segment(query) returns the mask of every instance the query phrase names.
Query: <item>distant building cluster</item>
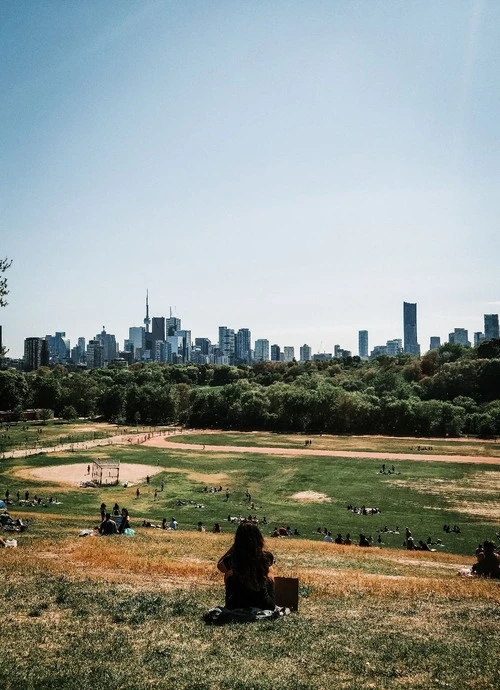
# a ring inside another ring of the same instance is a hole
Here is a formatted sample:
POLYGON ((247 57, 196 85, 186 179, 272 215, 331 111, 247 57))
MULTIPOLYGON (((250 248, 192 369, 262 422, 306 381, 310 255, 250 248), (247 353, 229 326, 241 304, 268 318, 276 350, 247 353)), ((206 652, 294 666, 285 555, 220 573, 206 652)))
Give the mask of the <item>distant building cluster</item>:
MULTIPOLYGON (((251 331, 247 328, 235 329, 219 325, 217 344, 205 337, 196 337, 193 341, 191 331, 181 328, 181 319, 174 315, 149 317, 149 297, 146 293, 146 314, 142 326, 131 326, 121 351, 114 335, 107 333, 103 325, 101 332, 87 342, 84 337, 79 337, 77 343, 72 349, 64 331, 42 337, 29 337, 25 339, 24 358, 17 363, 28 372, 42 366, 61 364, 90 369, 102 368, 111 364, 125 366, 137 362, 145 361, 177 364, 184 363, 230 365, 248 365, 260 362, 292 362, 296 360, 295 347, 287 345, 270 344, 268 339, 256 339, 252 348, 251 331)), ((369 349, 369 332, 361 329, 358 333, 358 355, 361 360, 374 359, 382 355, 396 356, 405 352, 419 357, 421 349, 417 337, 417 303, 403 302, 403 339, 395 338, 369 349)), ((300 347, 298 361, 325 361, 351 357, 352 353, 335 344, 332 353, 325 352, 313 354, 310 346, 305 344, 300 347)), ((483 341, 499 338, 499 314, 484 314, 484 332, 474 332, 473 341, 475 346, 483 341)), ((467 328, 456 328, 448 336, 448 343, 470 346, 467 328)), ((429 346, 430 351, 441 346, 441 337, 431 336, 429 346)))

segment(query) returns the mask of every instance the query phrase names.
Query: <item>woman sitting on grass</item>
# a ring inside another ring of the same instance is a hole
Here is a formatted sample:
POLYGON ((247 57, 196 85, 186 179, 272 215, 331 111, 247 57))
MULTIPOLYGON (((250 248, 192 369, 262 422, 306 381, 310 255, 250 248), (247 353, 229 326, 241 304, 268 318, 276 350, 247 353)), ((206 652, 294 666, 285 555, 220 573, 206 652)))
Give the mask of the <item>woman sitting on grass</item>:
POLYGON ((251 607, 274 610, 275 606, 274 581, 271 570, 274 559, 272 552, 264 550, 264 539, 258 527, 254 523, 243 522, 237 528, 233 546, 219 560, 217 567, 225 575, 225 607, 231 609, 251 607))
POLYGON ((119 534, 123 534, 125 530, 130 528, 129 514, 127 509, 126 508, 122 508, 121 513, 121 522, 119 528, 119 534))

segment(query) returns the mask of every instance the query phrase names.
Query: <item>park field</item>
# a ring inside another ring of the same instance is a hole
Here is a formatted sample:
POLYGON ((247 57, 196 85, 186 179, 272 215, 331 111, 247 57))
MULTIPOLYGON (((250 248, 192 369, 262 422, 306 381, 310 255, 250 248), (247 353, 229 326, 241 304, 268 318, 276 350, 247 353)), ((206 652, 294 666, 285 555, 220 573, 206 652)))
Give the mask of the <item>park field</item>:
POLYGON ((500 442, 472 438, 450 439, 393 437, 381 436, 343 436, 325 435, 306 436, 299 434, 281 434, 266 432, 239 432, 191 431, 172 437, 171 441, 181 444, 193 443, 223 446, 262 447, 294 449, 304 449, 306 440, 313 441, 307 452, 312 453, 316 450, 327 451, 342 451, 367 453, 378 452, 405 454, 421 453, 422 457, 429 454, 483 456, 500 458, 500 442))
POLYGON ((381 474, 379 461, 369 458, 315 457, 316 437, 312 448, 297 456, 211 451, 198 449, 125 445, 2 460, 0 485, 10 491, 12 516, 28 521, 29 531, 18 535, 19 548, 3 550, 0 565, 3 583, 3 648, 0 688, 104 690, 162 688, 182 690, 325 690, 332 685, 350 690, 369 688, 477 688, 497 690, 500 673, 500 582, 459 577, 458 571, 474 563, 474 549, 484 538, 494 538, 500 523, 500 468, 478 463, 396 461, 394 474, 381 474), (269 548, 276 556, 276 574, 300 578, 299 611, 276 622, 215 628, 204 624, 202 613, 223 601, 223 582, 214 564, 231 542, 235 527, 227 518, 252 513, 258 517, 269 548), (76 477, 96 458, 121 461, 124 474, 127 464, 140 469, 131 485, 80 489, 76 477), (132 537, 78 537, 79 532, 98 524, 100 502, 128 507, 136 534, 132 537), (374 547, 367 549, 325 543, 316 533, 318 525, 357 539, 360 532, 373 536, 374 547), (416 539, 442 540, 435 552, 408 552, 401 547, 407 525, 416 539), (155 524, 174 516, 180 524, 178 532, 142 527, 143 519, 155 524), (281 523, 298 529, 300 537, 277 539, 269 535, 281 523), (347 504, 379 507, 378 515, 360 515, 347 510, 347 504), (17 504, 17 490, 41 497, 40 505, 17 504), (460 525, 460 533, 444 533, 443 524, 460 525), (43 472, 53 466, 59 467, 61 480, 43 472), (210 533, 213 522, 221 523, 222 534, 210 533), (199 520, 206 524, 206 534, 195 531, 199 520), (223 492, 207 493, 203 489, 221 486, 223 492), (244 493, 248 490, 254 503, 253 511, 244 493), (75 466, 75 482, 67 479, 75 466))

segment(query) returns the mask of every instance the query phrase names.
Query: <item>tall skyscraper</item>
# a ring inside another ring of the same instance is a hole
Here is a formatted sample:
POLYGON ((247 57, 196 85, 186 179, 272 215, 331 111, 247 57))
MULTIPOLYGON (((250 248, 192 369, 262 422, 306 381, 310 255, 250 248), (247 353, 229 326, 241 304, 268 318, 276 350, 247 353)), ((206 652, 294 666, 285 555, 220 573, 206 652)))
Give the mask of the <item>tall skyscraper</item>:
POLYGON ((100 340, 94 339, 89 341, 87 348, 86 356, 87 368, 90 369, 102 368, 104 365, 104 349, 103 345, 100 340))
POLYGON ((229 364, 234 364, 235 356, 235 338, 234 329, 231 329, 225 326, 219 326, 219 349, 221 357, 227 357, 229 364))
POLYGON ((235 337, 235 362, 239 364, 251 364, 251 331, 247 328, 243 328, 239 329, 235 337))
POLYGON ((255 341, 254 355, 254 359, 256 362, 265 361, 269 361, 270 354, 269 345, 269 340, 265 339, 259 339, 255 341))
POLYGON ((294 353, 294 346, 284 346, 283 353, 285 362, 292 362, 295 356, 294 353))
POLYGON ((104 362, 110 362, 117 358, 118 350, 115 336, 112 334, 108 334, 105 330, 104 325, 101 333, 96 335, 95 340, 101 343, 103 350, 103 356, 104 362))
POLYGON ((182 351, 181 349, 182 362, 186 362, 190 361, 191 357, 191 349, 192 345, 191 338, 191 330, 176 330, 176 336, 182 338, 182 351))
POLYGON ((153 341, 165 341, 165 317, 152 317, 152 328, 151 332, 153 341))
POLYGON ((300 361, 303 362, 310 361, 311 359, 311 348, 309 345, 305 344, 304 345, 300 347, 300 361))
POLYGON ((27 371, 32 371, 37 369, 41 366, 49 366, 49 351, 47 342, 44 338, 36 337, 27 337, 24 342, 24 366, 27 371))
POLYGON ((181 328, 181 319, 176 317, 172 316, 172 312, 170 308, 170 316, 165 320, 166 334, 168 336, 174 336, 181 328))
POLYGON ((281 355, 280 346, 276 344, 272 344, 274 345, 271 345, 271 361, 281 361, 281 355))
POLYGON ((417 303, 409 303, 403 302, 404 340, 404 352, 417 356, 420 356, 420 345, 418 344, 417 333, 417 303))
POLYGON ((480 332, 474 332, 474 346, 478 346, 479 344, 485 340, 485 338, 484 333, 480 332))
POLYGON ((484 314, 484 332, 485 340, 497 339, 500 337, 499 328, 499 318, 498 314, 484 314))
POLYGON ((51 364, 62 363, 66 362, 70 357, 70 341, 66 337, 66 332, 56 332, 54 336, 50 335, 46 335, 45 340, 46 340, 49 353, 49 360, 51 364))
POLYGON ((363 360, 368 359, 369 352, 368 337, 368 330, 360 330, 358 333, 358 343, 359 357, 363 360))

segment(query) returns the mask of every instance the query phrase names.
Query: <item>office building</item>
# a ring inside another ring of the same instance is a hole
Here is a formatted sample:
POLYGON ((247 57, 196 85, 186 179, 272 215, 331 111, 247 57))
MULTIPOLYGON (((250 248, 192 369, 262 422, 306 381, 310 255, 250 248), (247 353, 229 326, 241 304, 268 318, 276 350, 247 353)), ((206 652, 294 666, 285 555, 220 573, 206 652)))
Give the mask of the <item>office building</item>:
POLYGON ((388 356, 392 356, 394 357, 399 355, 403 353, 402 339, 391 339, 386 342, 387 354, 388 356))
POLYGON ((485 340, 489 340, 496 339, 500 338, 499 327, 499 318, 498 314, 484 314, 484 334, 485 340))
POLYGON ((376 359, 377 357, 382 356, 387 356, 387 345, 376 345, 378 346, 374 346, 370 354, 370 360, 376 359))
POLYGON ((44 338, 36 337, 27 337, 24 342, 24 367, 26 371, 32 371, 37 369, 41 366, 49 366, 49 353, 48 344, 44 338))
POLYGON ((177 335, 172 336, 168 336, 166 340, 170 347, 170 362, 175 364, 183 362, 184 340, 183 336, 177 335))
POLYGON ((199 349, 202 355, 207 356, 212 355, 212 345, 210 339, 206 338, 195 338, 195 347, 199 349))
POLYGON ((438 349, 441 345, 441 338, 438 336, 431 336, 430 339, 430 344, 429 349, 431 350, 438 349))
POLYGON ((102 368, 104 365, 104 347, 101 341, 97 339, 92 339, 94 340, 90 340, 87 346, 86 357, 87 369, 93 369, 102 368))
POLYGON ((271 345, 271 361, 275 361, 277 362, 281 361, 281 353, 280 346, 276 344, 272 344, 274 345, 271 345))
POLYGON ((238 364, 251 364, 251 331, 247 328, 243 328, 238 330, 235 336, 235 362, 238 364))
POLYGON ((367 360, 369 355, 368 334, 368 330, 360 330, 358 333, 358 345, 359 357, 363 360, 367 360))
POLYGON ((97 334, 94 339, 100 342, 102 346, 103 350, 103 354, 104 362, 110 362, 116 358, 118 354, 118 349, 115 336, 112 334, 108 334, 105 330, 104 325, 101 333, 97 334))
POLYGON ((165 334, 166 336, 165 327, 165 317, 152 317, 152 326, 151 330, 152 338, 153 342, 158 341, 165 341, 165 334))
POLYGON ((66 332, 56 332, 54 336, 50 335, 46 335, 45 340, 47 344, 49 355, 49 360, 50 364, 65 363, 70 359, 70 341, 66 337, 66 332))
POLYGON ((311 349, 310 345, 305 344, 304 345, 300 347, 300 361, 303 362, 310 361, 312 356, 311 349))
POLYGON ((170 310, 170 316, 165 319, 166 336, 174 336, 177 332, 177 331, 181 329, 181 319, 173 316, 170 310))
POLYGON ((342 348, 337 344, 338 345, 334 345, 334 358, 343 359, 349 357, 353 356, 352 355, 351 351, 346 350, 342 348))
POLYGON ((468 338, 468 330, 463 328, 455 328, 453 332, 449 333, 449 337, 448 342, 451 344, 457 344, 465 346, 470 346, 471 344, 468 338))
POLYGON ((235 358, 235 336, 234 329, 231 329, 225 326, 219 326, 219 357, 227 358, 228 364, 234 364, 235 358))
POLYGON ((404 352, 416 356, 420 356, 420 345, 418 344, 417 331, 417 303, 409 303, 403 302, 403 316, 404 338, 404 352))
POLYGON ((181 352, 182 362, 189 362, 191 357, 191 348, 192 344, 191 337, 191 330, 176 330, 176 336, 182 338, 182 343, 181 352))
POLYGON ((136 327, 129 327, 129 337, 124 342, 124 350, 126 351, 133 352, 135 361, 140 361, 145 350, 146 334, 145 327, 140 326, 136 327))
POLYGON ((484 333, 480 332, 474 332, 474 338, 473 343, 474 341, 474 346, 478 346, 479 344, 485 340, 485 338, 484 333))
POLYGON ((293 361, 295 357, 294 352, 294 346, 284 346, 283 351, 283 361, 286 362, 291 362, 293 361))
POLYGON ((269 361, 270 356, 270 352, 269 341, 266 339, 259 339, 255 341, 254 352, 254 361, 257 362, 265 361, 269 361))

